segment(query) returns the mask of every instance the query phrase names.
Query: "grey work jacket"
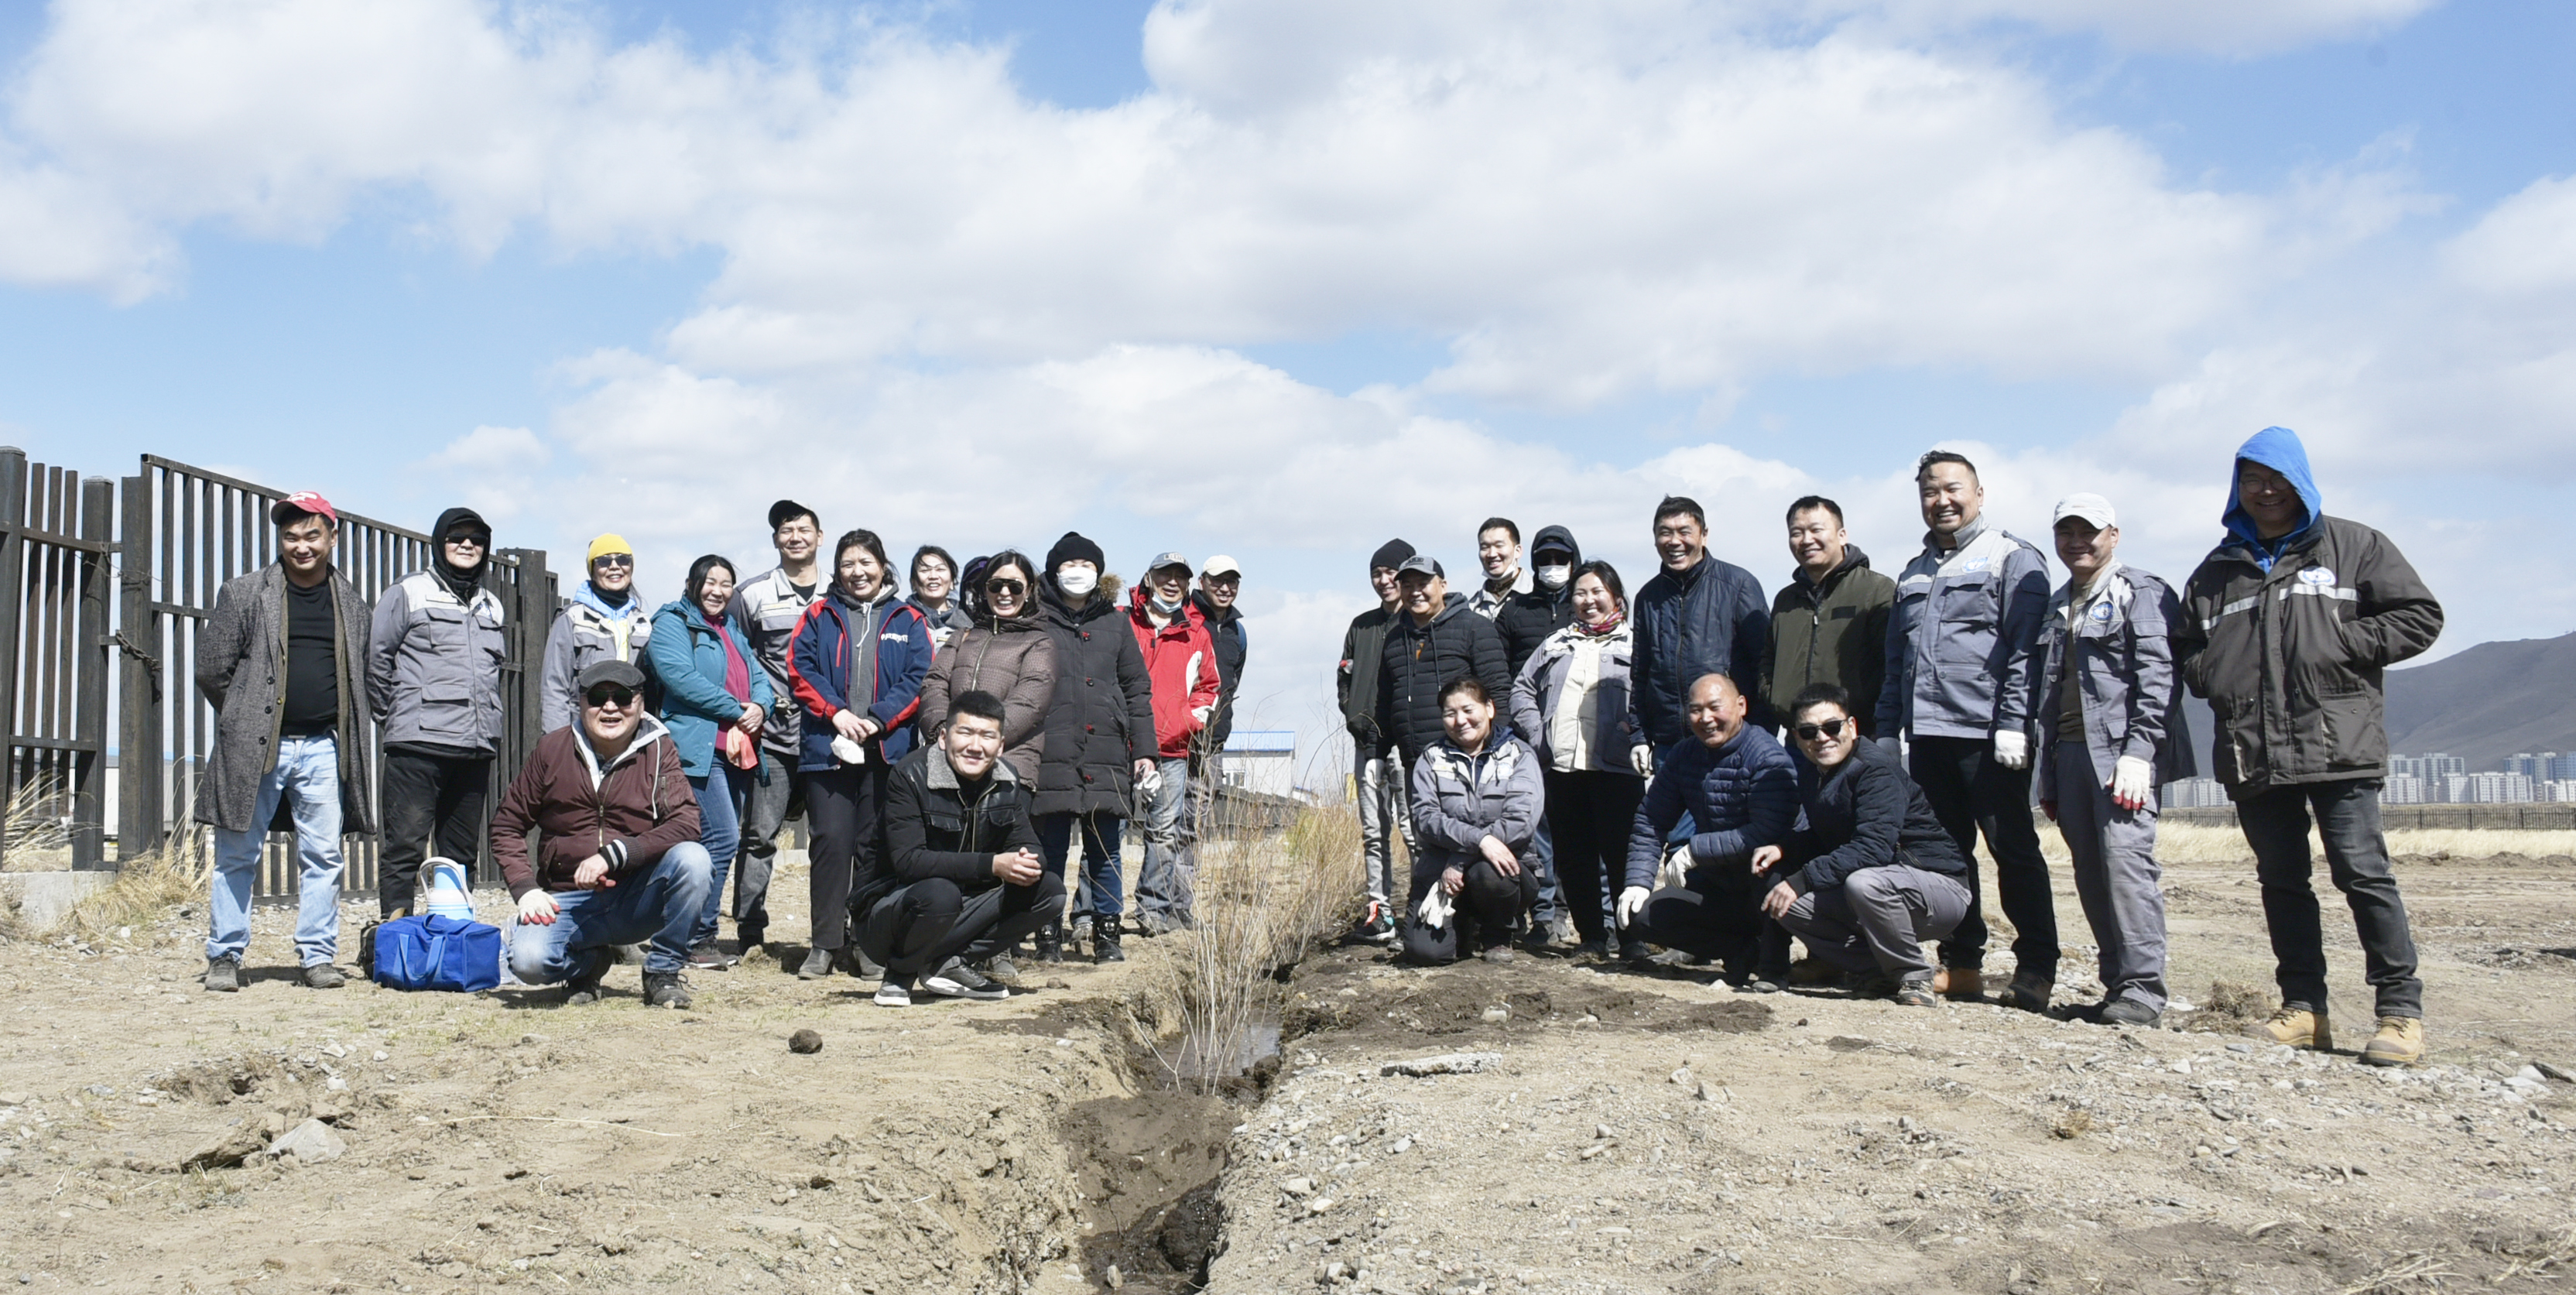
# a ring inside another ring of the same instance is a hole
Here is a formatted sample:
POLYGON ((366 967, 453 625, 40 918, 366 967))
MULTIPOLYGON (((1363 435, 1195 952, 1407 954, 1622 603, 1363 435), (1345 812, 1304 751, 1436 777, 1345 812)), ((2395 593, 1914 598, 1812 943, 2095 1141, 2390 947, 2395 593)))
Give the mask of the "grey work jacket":
POLYGON ((816 585, 814 596, 801 596, 782 569, 775 568, 738 587, 727 613, 742 632, 761 668, 769 675, 774 701, 760 738, 763 749, 794 767, 801 749, 802 708, 795 699, 787 661, 788 646, 806 609, 828 586, 828 579, 816 585))
POLYGON ((646 655, 651 633, 651 612, 640 597, 630 596, 625 616, 610 617, 580 600, 567 604, 550 629, 542 668, 540 717, 543 732, 567 726, 578 716, 574 685, 582 669, 598 661, 612 659, 631 663, 650 674, 652 668, 646 655))
POLYGON ((497 752, 502 736, 501 671, 506 651, 503 603, 490 589, 477 585, 469 603, 460 601, 438 578, 426 571, 409 575, 387 590, 375 605, 367 662, 367 696, 386 745, 423 744, 486 754, 497 752))
POLYGON ((2109 784, 2118 759, 2131 756, 2151 763, 2158 786, 2197 775, 2197 763, 2180 703, 2181 681, 2173 657, 2169 634, 2182 615, 2179 595, 2159 577, 2135 568, 2117 565, 2099 577, 2093 590, 2078 599, 2070 582, 2053 595, 2030 707, 2040 737, 2035 778, 2044 798, 2053 798, 2052 768, 2057 752, 2057 717, 2070 658, 2081 695, 2085 743, 2097 784, 2109 784))
MULTIPOLYGON (((200 691, 217 712, 216 738, 193 812, 196 821, 240 833, 264 826, 255 821, 259 785, 276 764, 287 680, 286 581, 281 563, 227 580, 197 639, 195 678, 200 691)), ((360 686, 370 640, 369 608, 336 569, 329 576, 336 627, 334 650, 339 705, 335 734, 343 835, 373 832, 372 799, 367 780, 370 725, 360 686)))
POLYGON ((2038 549, 1981 520, 1959 533, 1957 547, 1945 553, 1929 542, 1899 577, 1887 637, 1887 665, 1878 702, 1876 735, 1986 739, 2001 731, 2030 732, 2029 683, 2034 651, 2046 617, 2050 587, 2046 559, 2038 549))
POLYGON ((1534 841, 1545 807, 1543 776, 1535 752, 1499 722, 1488 736, 1486 749, 1471 757, 1444 738, 1430 746, 1415 762, 1411 779, 1409 807, 1424 866, 1465 867, 1481 856, 1479 845, 1485 835, 1495 836, 1527 866, 1535 865, 1534 841))

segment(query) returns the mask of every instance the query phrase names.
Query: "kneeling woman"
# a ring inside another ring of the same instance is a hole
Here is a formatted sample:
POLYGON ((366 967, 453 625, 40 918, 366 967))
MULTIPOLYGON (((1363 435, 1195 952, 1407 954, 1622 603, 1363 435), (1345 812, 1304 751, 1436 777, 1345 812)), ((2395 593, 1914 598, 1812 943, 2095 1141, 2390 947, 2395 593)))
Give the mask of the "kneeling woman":
POLYGON ((1531 748, 1496 721, 1495 703, 1482 682, 1468 676, 1450 682, 1439 695, 1445 737, 1415 761, 1409 799, 1417 847, 1402 939, 1406 955, 1420 961, 1443 964, 1479 950, 1488 961, 1510 961, 1512 934, 1539 893, 1532 848, 1545 803, 1540 763, 1531 748))

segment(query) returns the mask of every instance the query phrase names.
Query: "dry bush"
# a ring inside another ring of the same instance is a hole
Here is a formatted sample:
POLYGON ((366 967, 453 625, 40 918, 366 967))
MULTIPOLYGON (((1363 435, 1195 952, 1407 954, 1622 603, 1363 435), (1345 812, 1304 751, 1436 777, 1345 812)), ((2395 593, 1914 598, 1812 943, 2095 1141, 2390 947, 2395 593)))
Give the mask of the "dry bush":
MULTIPOLYGON (((1180 1081, 1209 1091, 1247 1065, 1256 1028, 1276 1021, 1283 988, 1281 974, 1344 924, 1364 887, 1358 818, 1351 806, 1308 807, 1283 833, 1232 824, 1201 832, 1195 878, 1195 929, 1154 942, 1159 955, 1148 976, 1183 1032, 1181 1052, 1168 1061, 1180 1081)), ((1200 822, 1213 825, 1212 781, 1204 779, 1191 790, 1201 809, 1200 822)))
POLYGON ((5 850, 0 850, 0 871, 54 871, 68 867, 70 843, 66 820, 59 814, 58 779, 39 778, 20 785, 0 810, 0 819, 5 819, 5 850))
POLYGON ((2187 1031, 2236 1034, 2249 1024, 2266 1020, 2272 1013, 2274 1000, 2270 991, 2260 986, 2222 979, 2213 981, 2198 1010, 2184 1016, 2181 1027, 2187 1031))
POLYGON ((170 835, 159 850, 123 861, 111 882, 76 900, 64 924, 66 931, 89 938, 102 938, 122 927, 145 925, 159 920, 181 904, 204 900, 209 891, 213 862, 209 832, 189 826, 170 835))

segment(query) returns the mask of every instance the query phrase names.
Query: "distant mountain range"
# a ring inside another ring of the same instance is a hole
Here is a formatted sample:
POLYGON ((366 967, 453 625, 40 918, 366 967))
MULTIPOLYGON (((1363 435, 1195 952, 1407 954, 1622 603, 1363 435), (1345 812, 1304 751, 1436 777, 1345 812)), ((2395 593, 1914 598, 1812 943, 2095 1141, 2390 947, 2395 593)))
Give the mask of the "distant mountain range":
MULTIPOLYGON (((2391 752, 2412 756, 2440 752, 2463 758, 2471 772, 2496 770, 2506 756, 2516 753, 2576 752, 2576 633, 2548 639, 2491 642, 2475 646, 2428 665, 2393 669, 2386 674, 2386 726, 2391 752)), ((2192 733, 2202 755, 2201 773, 2208 775, 2215 722, 2206 703, 2186 697, 2192 733)))

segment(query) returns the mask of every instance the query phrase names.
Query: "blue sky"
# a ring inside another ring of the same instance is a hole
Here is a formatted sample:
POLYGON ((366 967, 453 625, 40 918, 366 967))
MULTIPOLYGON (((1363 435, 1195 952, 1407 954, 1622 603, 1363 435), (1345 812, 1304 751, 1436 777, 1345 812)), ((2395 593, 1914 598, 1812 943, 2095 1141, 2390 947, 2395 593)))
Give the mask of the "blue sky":
MULTIPOLYGON (((122 473, 145 451, 324 490, 356 510, 415 525, 460 496, 495 506, 509 541, 563 550, 614 524, 671 566, 712 545, 759 566, 758 508, 785 483, 828 494, 828 523, 875 521, 901 543, 1044 545, 1066 524, 1127 550, 1227 548, 1255 571, 1248 603, 1280 652, 1280 706, 1305 708, 1358 591, 1357 560, 1396 526, 1461 563, 1474 517, 1517 509, 1526 523, 1631 517, 1660 488, 1712 491, 1724 553, 1778 583, 1773 493, 1839 489, 1883 564, 1913 547, 1902 469, 1935 440, 1989 446, 2006 523, 2035 532, 2051 494, 2102 478, 2137 501, 2137 555, 2179 575, 2206 542, 2226 445, 2275 420, 2310 432, 2332 500, 2388 527, 2451 595, 2454 629, 2441 648, 2576 629, 2576 595, 2520 596, 2477 557, 2476 530, 2501 518, 2565 553, 2571 294, 2542 265, 2552 179, 2576 172, 2576 11, 2562 5, 2351 0, 2352 16, 2250 37, 2218 17, 2159 36, 2051 25, 2048 0, 1829 5, 1792 29, 1726 23, 1722 5, 1578 32, 1563 15, 1529 18, 1532 44, 1498 53, 1475 24, 1358 22, 1260 0, 1185 4, 1148 56, 1148 3, 486 5, 400 0, 409 34, 371 46, 362 7, 298 0, 320 57, 280 48, 263 84, 220 67, 279 38, 214 6, 134 52, 124 6, 79 0, 0 10, 8 89, 0 130, 0 266, 0 432, 39 459, 122 473), (1865 113, 1804 138, 1754 108, 1779 67, 1932 97, 1940 131, 1865 113), (1653 165, 1584 178, 1566 195, 1511 148, 1535 128, 1575 166, 1591 146, 1687 121, 1698 88, 1756 87, 1653 165), (352 107, 329 50, 346 26, 346 66, 397 84, 417 46, 427 98, 352 107), (442 135, 474 105, 437 100, 451 75, 526 97, 527 111, 442 135), (1481 107, 1413 92, 1439 66, 1496 69, 1481 107), (750 151, 766 168, 684 193, 661 176, 750 151), (141 66, 182 68, 166 120, 130 110, 141 66), (1554 111, 1549 96, 1587 76, 1640 116, 1554 111), (636 121, 705 140, 643 161, 616 133, 636 121), (1003 523, 979 508, 994 481, 1041 497, 1003 523), (1405 191, 1448 154, 1492 148, 1459 178, 1405 191), (1789 147, 1752 171, 1732 149, 1786 128, 1789 147), (976 52, 1008 48, 1006 90, 981 86, 976 52), (543 69, 576 68, 597 89, 551 95, 543 69), (587 54, 525 35, 537 19, 586 40, 587 54), (1947 148, 1951 172, 1874 179, 1947 148), (618 57, 662 56, 658 72, 617 84, 618 57), (1784 162, 1819 158, 1818 175, 1770 192, 1784 162), (2445 451, 2466 430, 2517 453, 2445 451)), ((1643 566, 1643 534, 1609 533, 1592 546, 1643 566)))

